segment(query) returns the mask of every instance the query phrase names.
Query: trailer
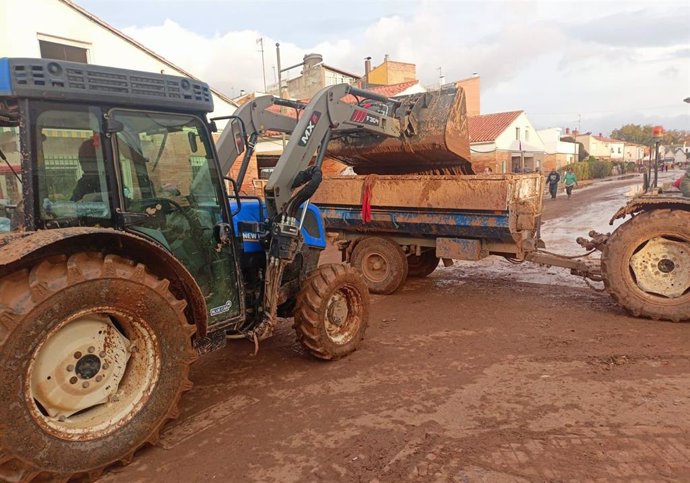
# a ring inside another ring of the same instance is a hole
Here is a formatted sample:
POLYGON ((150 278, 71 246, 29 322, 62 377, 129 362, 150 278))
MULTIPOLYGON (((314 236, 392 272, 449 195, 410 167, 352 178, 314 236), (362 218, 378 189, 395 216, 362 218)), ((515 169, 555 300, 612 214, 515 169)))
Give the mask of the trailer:
POLYGON ((543 177, 537 173, 517 175, 424 176, 420 175, 366 176, 344 176, 325 179, 312 201, 321 209, 328 231, 337 234, 337 243, 343 254, 343 260, 351 263, 362 272, 372 292, 386 294, 394 292, 403 285, 407 276, 423 277, 432 273, 442 259, 447 265, 453 260, 479 260, 493 254, 516 260, 524 260, 538 249, 544 184, 543 177))
POLYGON ((569 268, 572 274, 603 283, 613 298, 634 315, 666 320, 679 321, 690 319, 690 199, 649 193, 634 199, 614 214, 610 221, 632 216, 612 233, 591 233, 577 241, 590 255, 599 250, 602 257, 566 256, 547 252, 540 236, 544 180, 539 173, 524 174, 424 176, 418 175, 390 175, 344 176, 325 179, 312 200, 320 208, 327 231, 336 235, 335 243, 341 251, 343 260, 359 270, 373 293, 390 294, 399 289, 408 277, 423 277, 433 273, 440 261, 449 266, 454 259, 476 261, 489 256, 501 256, 513 262, 529 261, 543 265, 569 268))

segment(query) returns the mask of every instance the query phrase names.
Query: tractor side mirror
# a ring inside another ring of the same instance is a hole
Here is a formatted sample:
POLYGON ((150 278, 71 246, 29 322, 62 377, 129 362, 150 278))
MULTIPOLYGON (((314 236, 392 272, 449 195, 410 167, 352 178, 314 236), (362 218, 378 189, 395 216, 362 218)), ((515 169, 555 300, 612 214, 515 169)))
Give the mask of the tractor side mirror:
POLYGON ((243 153, 245 149, 245 135, 242 123, 239 119, 234 118, 229 121, 227 128, 231 129, 231 134, 235 144, 236 150, 238 155, 243 153))

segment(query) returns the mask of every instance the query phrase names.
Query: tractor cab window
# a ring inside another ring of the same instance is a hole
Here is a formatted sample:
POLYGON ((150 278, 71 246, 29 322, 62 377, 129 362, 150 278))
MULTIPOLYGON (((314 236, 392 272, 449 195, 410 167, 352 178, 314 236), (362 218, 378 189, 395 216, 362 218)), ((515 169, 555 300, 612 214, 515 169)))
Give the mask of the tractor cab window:
POLYGON ((189 269, 207 296, 208 306, 219 319, 239 313, 234 256, 229 246, 219 251, 214 235, 214 227, 223 220, 223 208, 222 183, 215 165, 209 135, 199 118, 192 115, 120 110, 113 110, 110 115, 114 132, 114 145, 118 159, 121 188, 120 197, 127 229, 149 237, 172 252, 189 269))
POLYGON ((38 193, 40 218, 44 226, 50 228, 70 226, 111 226, 111 191, 109 190, 100 124, 98 111, 46 109, 39 114, 36 123, 36 152, 37 166, 34 174, 38 193))
POLYGON ((21 164, 18 127, 4 127, 0 125, 0 150, 6 159, 0 159, 0 233, 18 230, 22 222, 22 184, 21 164))

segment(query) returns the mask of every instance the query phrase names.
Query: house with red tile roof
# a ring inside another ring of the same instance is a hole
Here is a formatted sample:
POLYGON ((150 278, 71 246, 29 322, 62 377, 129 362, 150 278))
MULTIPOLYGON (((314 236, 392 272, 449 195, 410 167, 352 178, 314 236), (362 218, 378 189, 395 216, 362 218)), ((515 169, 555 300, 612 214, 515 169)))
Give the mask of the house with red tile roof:
POLYGON ((536 130, 523 111, 510 111, 469 117, 469 128, 471 156, 474 172, 481 173, 488 168, 494 173, 519 172, 528 172, 542 169, 545 152, 544 145, 536 130))

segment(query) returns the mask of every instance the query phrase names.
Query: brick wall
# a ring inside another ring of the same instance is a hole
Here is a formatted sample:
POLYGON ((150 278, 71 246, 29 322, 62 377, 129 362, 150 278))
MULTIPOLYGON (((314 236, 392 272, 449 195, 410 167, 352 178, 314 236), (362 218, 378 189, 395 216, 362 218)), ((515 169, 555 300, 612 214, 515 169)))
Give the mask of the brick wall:
POLYGON ((505 172, 511 172, 511 159, 512 153, 509 151, 498 150, 490 153, 471 153, 471 160, 474 172, 478 174, 483 173, 486 167, 490 167, 494 174, 505 172))
POLYGON ((456 82, 456 85, 464 89, 466 97, 466 107, 468 116, 477 116, 481 114, 480 109, 480 78, 478 76, 456 82))

